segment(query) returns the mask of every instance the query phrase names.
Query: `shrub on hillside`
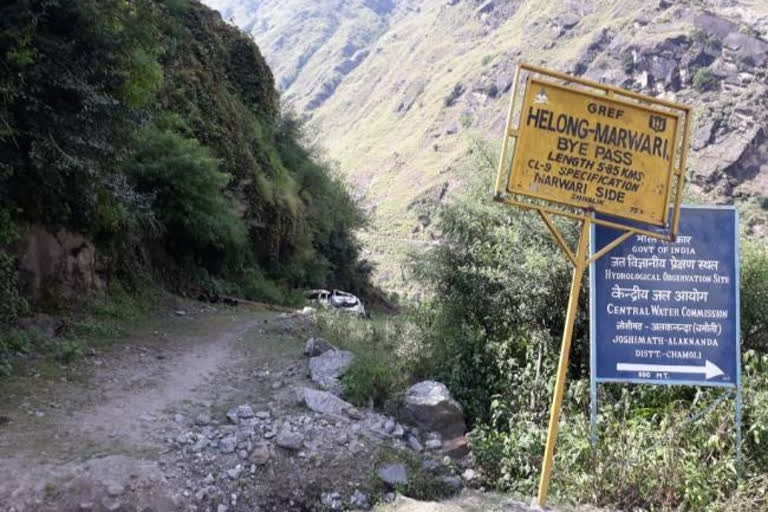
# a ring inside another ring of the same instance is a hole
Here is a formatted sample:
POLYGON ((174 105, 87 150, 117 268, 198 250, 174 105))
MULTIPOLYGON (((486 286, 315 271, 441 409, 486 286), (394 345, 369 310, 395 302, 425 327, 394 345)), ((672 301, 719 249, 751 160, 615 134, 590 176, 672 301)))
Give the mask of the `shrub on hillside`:
POLYGON ((415 373, 412 367, 420 350, 416 345, 411 325, 407 316, 385 317, 377 317, 370 319, 353 318, 346 314, 329 311, 317 315, 317 322, 322 335, 339 348, 351 351, 356 355, 356 359, 343 375, 344 397, 355 405, 362 406, 375 405, 379 407, 387 407, 393 404, 393 400, 411 384, 410 379, 415 373))
POLYGON ((707 68, 699 68, 695 73, 693 79, 693 87, 700 92, 705 92, 714 89, 718 83, 717 77, 707 68))
MULTIPOLYGON (((423 255, 414 256, 411 268, 412 276, 430 292, 429 300, 421 307, 417 319, 426 350, 422 357, 423 371, 444 382, 463 405, 471 422, 489 420, 491 402, 496 395, 533 397, 537 402, 546 401, 540 394, 546 390, 545 370, 556 356, 570 283, 571 268, 542 223, 534 214, 517 209, 503 208, 489 200, 494 163, 487 150, 481 146, 474 150, 476 158, 472 165, 480 179, 470 180, 467 193, 440 210, 436 228, 442 235, 442 243, 423 255), (524 380, 535 384, 521 393, 518 387, 524 380)), ((571 366, 573 376, 582 375, 587 366, 586 341, 586 293, 583 292, 571 366)), ((560 223, 567 240, 573 241, 577 232, 574 225, 560 223)))
POLYGON ((197 140, 185 137, 169 129, 150 127, 140 131, 137 137, 135 154, 125 165, 126 172, 131 178, 137 191, 151 197, 154 216, 163 228, 167 249, 180 262, 194 263, 219 272, 227 260, 235 260, 247 243, 247 233, 244 224, 234 211, 234 203, 223 192, 231 177, 219 171, 217 160, 197 140))
POLYGON ((458 99, 464 93, 465 89, 461 83, 457 83, 448 95, 444 100, 445 107, 450 107, 454 105, 458 99))
MULTIPOLYGON (((418 329, 421 348, 409 370, 416 375, 443 380, 463 406, 472 424, 472 453, 481 479, 485 485, 531 495, 535 492, 540 467, 571 269, 537 216, 494 204, 490 199, 496 162, 481 151, 473 152, 481 158, 471 166, 478 182, 469 184, 465 195, 440 208, 437 230, 442 234, 441 244, 414 259, 412 273, 430 296, 412 317, 418 329)), ((768 432, 768 357, 765 353, 766 289, 768 281, 768 247, 761 241, 742 243, 742 305, 745 348, 756 348, 743 354, 744 408, 744 481, 740 480, 734 466, 734 417, 731 391, 680 386, 601 385, 600 441, 595 449, 590 448, 587 316, 589 296, 583 288, 570 362, 568 387, 551 492, 564 500, 626 509, 719 511, 738 510, 750 500, 761 503, 768 453, 764 442, 768 432)), ((572 246, 577 234, 573 225, 564 222, 559 226, 572 246)))
POLYGON ((768 351, 768 244, 763 241, 749 240, 742 240, 740 249, 741 253, 741 272, 740 281, 741 303, 741 327, 744 347, 758 349, 764 352, 768 351))

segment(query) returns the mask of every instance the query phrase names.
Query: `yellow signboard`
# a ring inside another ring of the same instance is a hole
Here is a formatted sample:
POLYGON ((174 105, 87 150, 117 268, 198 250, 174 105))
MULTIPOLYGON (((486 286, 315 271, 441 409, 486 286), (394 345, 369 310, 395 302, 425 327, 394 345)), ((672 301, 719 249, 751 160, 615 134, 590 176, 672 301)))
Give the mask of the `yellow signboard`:
POLYGON ((555 441, 557 437, 579 295, 585 270, 590 263, 600 258, 632 236, 641 234, 672 242, 677 235, 691 120, 691 107, 674 103, 528 64, 519 64, 515 75, 493 199, 512 206, 536 210, 540 215, 574 268, 540 479, 537 503, 542 508, 546 501, 554 460, 555 441), (592 224, 600 224, 624 232, 594 255, 588 251, 589 232, 592 224), (582 222, 581 231, 576 251, 571 249, 560 231, 550 218, 551 213, 582 222), (521 73, 528 73, 518 128, 513 127, 521 73), (506 196, 504 192, 578 208, 579 212, 506 196), (511 140, 516 140, 511 165, 507 172, 508 152, 511 140), (622 219, 608 219, 592 215, 595 211, 622 219), (668 222, 668 208, 671 201, 673 214, 668 222), (660 226, 665 229, 649 229, 645 224, 660 226), (642 224, 625 223, 623 219, 637 221, 642 224), (542 80, 535 75, 559 81, 542 80))
POLYGON ((567 87, 536 78, 528 78, 507 188, 509 193, 541 199, 659 226, 667 225, 668 205, 676 157, 679 114, 606 95, 567 87))

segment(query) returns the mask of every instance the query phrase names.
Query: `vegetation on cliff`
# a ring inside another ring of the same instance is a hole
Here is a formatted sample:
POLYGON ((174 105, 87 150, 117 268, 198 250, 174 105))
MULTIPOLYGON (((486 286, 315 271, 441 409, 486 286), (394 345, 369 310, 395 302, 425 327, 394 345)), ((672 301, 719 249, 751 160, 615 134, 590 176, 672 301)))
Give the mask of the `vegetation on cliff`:
MULTIPOLYGON (((365 224, 365 217, 341 181, 302 144, 301 126, 292 116, 282 115, 271 71, 249 37, 222 21, 218 14, 194 0, 149 1, 85 0, 76 2, 36 0, 6 4, 0 10, 0 242, 7 248, 15 230, 33 224, 83 233, 97 245, 107 277, 136 285, 139 276, 161 276, 166 285, 179 288, 194 284, 264 300, 290 301, 290 290, 301 286, 334 285, 358 291, 366 286, 370 269, 362 260, 354 232, 365 224)), ((0 267, 4 283, 2 321, 11 323, 19 311, 11 260, 1 252, 0 267)))

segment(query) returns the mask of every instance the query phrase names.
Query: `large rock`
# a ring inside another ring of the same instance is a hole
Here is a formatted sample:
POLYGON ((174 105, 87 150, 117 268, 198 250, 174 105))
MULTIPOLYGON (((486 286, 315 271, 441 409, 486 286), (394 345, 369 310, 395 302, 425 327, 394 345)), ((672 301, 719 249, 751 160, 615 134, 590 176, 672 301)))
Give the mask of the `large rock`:
POLYGON ((103 292, 105 284, 100 273, 104 270, 99 260, 95 246, 83 235, 62 229, 54 233, 41 226, 29 226, 23 230, 15 249, 18 258, 19 282, 23 295, 33 301, 40 300, 44 294, 51 292, 66 298, 78 297, 95 292, 103 292))
POLYGON ((311 337, 306 341, 304 351, 304 355, 310 357, 314 357, 319 356, 326 352, 330 350, 336 350, 336 348, 326 340, 322 338, 317 338, 311 337))
POLYGON ((444 439, 452 439, 463 435, 466 430, 466 426, 461 406, 453 398, 445 385, 435 381, 422 381, 410 387, 403 401, 402 414, 423 430, 428 430, 440 433, 444 439))
POLYGON ((348 415, 356 410, 353 405, 328 392, 307 388, 301 388, 299 391, 299 398, 309 409, 322 414, 342 416, 342 415, 348 415))
POLYGON ((336 395, 340 395, 344 389, 339 379, 352 363, 355 357, 351 352, 340 350, 329 350, 316 357, 311 357, 309 361, 309 366, 310 378, 319 385, 325 389, 336 395))
POLYGON ((393 487, 396 485, 408 485, 408 479, 407 470, 404 464, 397 463, 399 464, 389 464, 379 468, 376 472, 377 476, 385 483, 393 487))
POLYGON ((276 439, 276 444, 281 447, 290 450, 298 450, 302 448, 304 440, 304 436, 301 432, 291 431, 286 425, 281 430, 276 439))

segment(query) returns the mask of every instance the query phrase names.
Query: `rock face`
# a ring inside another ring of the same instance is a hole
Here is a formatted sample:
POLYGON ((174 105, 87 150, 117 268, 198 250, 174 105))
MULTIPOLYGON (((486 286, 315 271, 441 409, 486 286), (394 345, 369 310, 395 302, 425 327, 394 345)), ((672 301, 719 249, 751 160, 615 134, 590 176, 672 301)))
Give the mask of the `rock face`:
POLYGON ((451 395, 446 386, 436 381, 423 381, 412 386, 408 391, 403 401, 402 414, 422 429, 438 432, 446 439, 452 439, 463 435, 466 430, 466 425, 461 407, 451 395))
POLYGON ((309 358, 309 366, 310 378, 319 385, 330 392, 336 395, 341 395, 343 388, 340 379, 341 377, 354 360, 354 356, 351 352, 340 350, 328 350, 318 356, 309 358))
POLYGON ((56 295, 66 298, 78 297, 104 290, 105 284, 99 273, 101 268, 95 246, 82 235, 62 229, 55 233, 50 232, 41 226, 31 226, 23 231, 15 251, 19 259, 19 280, 23 295, 33 301, 37 301, 48 291, 54 291, 56 295))

